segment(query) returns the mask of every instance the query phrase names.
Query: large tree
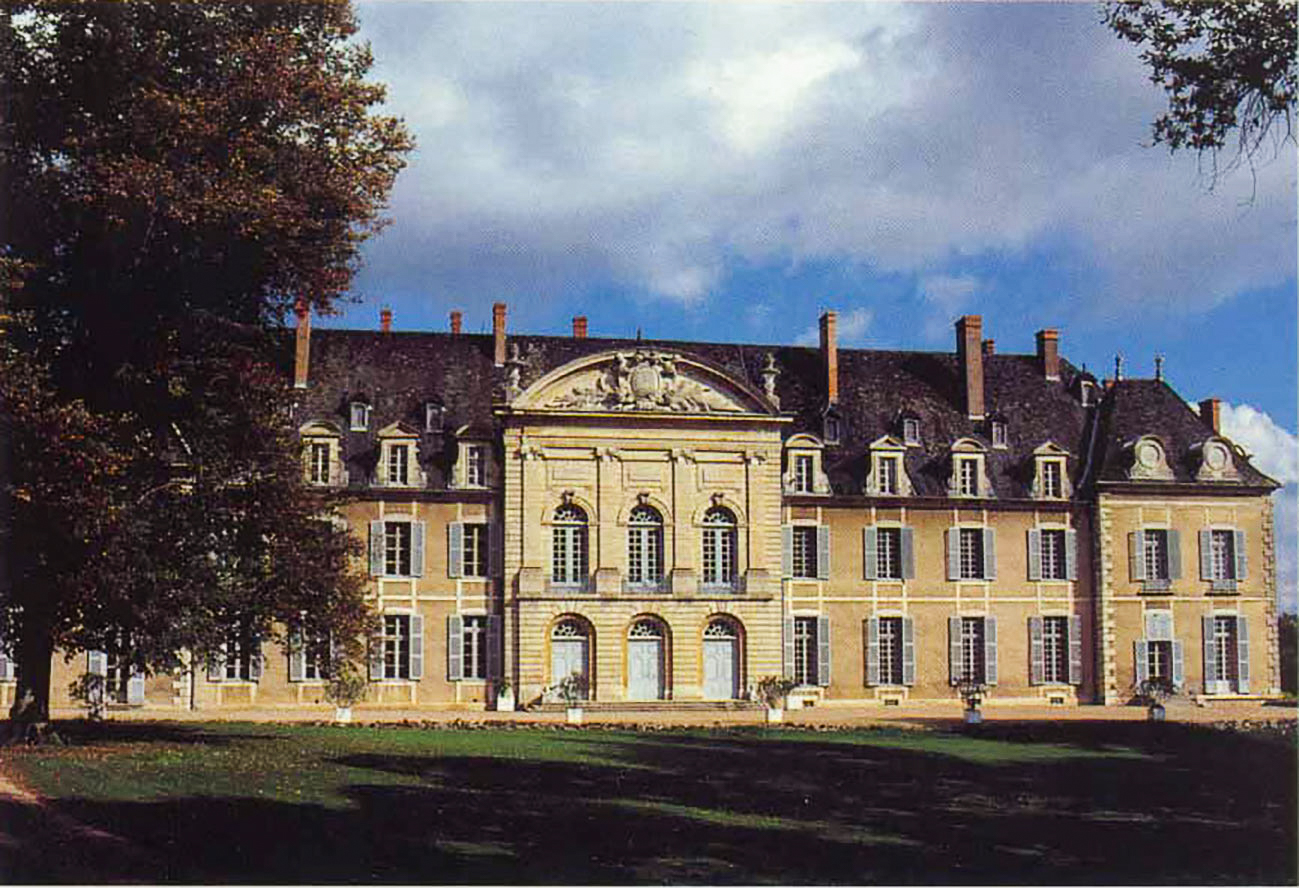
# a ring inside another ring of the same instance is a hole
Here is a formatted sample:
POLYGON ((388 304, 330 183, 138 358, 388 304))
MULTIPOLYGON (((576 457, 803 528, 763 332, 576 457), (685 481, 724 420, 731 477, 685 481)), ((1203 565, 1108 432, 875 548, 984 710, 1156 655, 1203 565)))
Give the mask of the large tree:
POLYGON ((1293 120, 1299 76, 1296 64, 1296 0, 1112 0, 1105 6, 1105 21, 1117 35, 1143 48, 1141 58, 1150 67, 1150 78, 1168 94, 1168 110, 1153 122, 1153 141, 1174 150, 1191 150, 1207 161, 1210 186, 1223 173, 1252 160, 1271 141, 1294 141, 1293 120))
POLYGON ((48 720, 50 658, 54 650, 111 649, 142 668, 174 668, 181 649, 202 656, 218 649, 235 625, 260 638, 295 620, 350 641, 369 625, 359 581, 349 567, 349 537, 329 519, 330 501, 304 488, 291 427, 282 319, 295 304, 327 312, 350 284, 361 242, 380 227, 382 207, 411 143, 401 122, 374 112, 384 90, 365 79, 372 60, 367 47, 355 43, 356 21, 348 3, 60 3, 8 3, 0 14, 0 72, 4 78, 0 165, 5 211, 1 248, 0 429, 8 429, 0 462, 0 578, 6 643, 21 666, 13 719, 35 724, 48 720))

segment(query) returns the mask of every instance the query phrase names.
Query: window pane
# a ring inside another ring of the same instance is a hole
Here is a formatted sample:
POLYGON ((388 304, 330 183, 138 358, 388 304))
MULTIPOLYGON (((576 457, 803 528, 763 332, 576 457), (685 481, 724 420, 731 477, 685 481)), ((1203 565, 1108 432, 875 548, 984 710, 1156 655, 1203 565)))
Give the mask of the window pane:
POLYGON ((796 617, 794 621, 794 639, 795 645, 794 668, 794 680, 801 685, 815 685, 818 679, 817 654, 817 621, 815 617, 796 617))
POLYGON ((902 617, 885 617, 879 619, 878 657, 879 661, 880 683, 886 685, 897 685, 902 683, 902 617))
POLYGON ((983 577, 983 565, 984 561, 983 544, 983 530, 978 528, 962 528, 959 533, 959 546, 960 578, 965 579, 979 579, 983 577))
POLYGON ((982 683, 985 679, 984 660, 984 619, 980 617, 968 617, 961 620, 961 676, 963 680, 982 683))
POLYGON ((817 578, 817 527, 793 527, 793 576, 799 578, 817 578))

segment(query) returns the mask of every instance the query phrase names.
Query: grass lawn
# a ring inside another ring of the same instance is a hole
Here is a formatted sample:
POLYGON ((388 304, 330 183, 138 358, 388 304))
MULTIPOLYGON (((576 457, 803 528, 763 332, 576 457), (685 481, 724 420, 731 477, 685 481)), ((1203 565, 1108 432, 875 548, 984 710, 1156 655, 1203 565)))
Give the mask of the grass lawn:
POLYGON ((51 800, 52 810, 124 838, 127 842, 81 841, 42 824, 22 805, 0 803, 0 882, 64 881, 542 883, 570 882, 911 883, 1294 883, 1296 870, 1296 757, 1294 743, 1177 724, 1069 722, 983 725, 977 737, 939 731, 682 730, 653 732, 534 729, 429 730, 213 723, 62 725, 69 747, 0 751, 0 767, 51 800))

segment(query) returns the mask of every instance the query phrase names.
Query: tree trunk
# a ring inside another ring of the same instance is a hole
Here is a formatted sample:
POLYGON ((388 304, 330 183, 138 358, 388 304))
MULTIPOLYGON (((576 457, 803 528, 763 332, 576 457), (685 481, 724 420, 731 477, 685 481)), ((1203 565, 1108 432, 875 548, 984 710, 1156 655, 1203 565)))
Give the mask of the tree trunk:
POLYGON ((51 632, 38 620, 24 620, 16 648, 18 677, 14 700, 9 713, 10 723, 7 738, 9 742, 41 742, 49 736, 52 645, 51 632))

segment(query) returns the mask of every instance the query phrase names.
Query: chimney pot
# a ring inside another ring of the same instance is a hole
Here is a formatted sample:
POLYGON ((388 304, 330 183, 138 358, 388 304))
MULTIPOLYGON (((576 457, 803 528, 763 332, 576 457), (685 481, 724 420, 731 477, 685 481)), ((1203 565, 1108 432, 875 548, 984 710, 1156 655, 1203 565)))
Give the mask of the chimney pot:
POLYGON ((1044 376, 1047 380, 1056 380, 1060 379, 1058 346, 1059 338, 1059 330, 1052 328, 1041 329, 1036 333, 1037 357, 1044 376))
POLYGON ((296 324, 295 345, 294 388, 303 389, 307 387, 309 363, 311 319, 310 310, 305 299, 299 298, 295 305, 296 324))
POLYGON ((392 309, 385 307, 380 310, 380 326, 381 332, 387 333, 391 331, 391 327, 393 315, 392 309))
POLYGON ((985 339, 982 343, 982 349, 985 357, 995 355, 995 341, 992 339, 985 339))
POLYGON ((1199 402, 1199 412, 1201 420, 1216 435, 1221 434, 1220 415, 1220 409, 1221 401, 1216 398, 1208 398, 1199 402))
POLYGON ((820 316, 820 343, 826 381, 826 399, 828 404, 837 403, 838 397, 837 350, 837 313, 832 310, 827 310, 820 316))
POLYGON ((957 320, 955 324, 957 343, 957 354, 963 379, 966 411, 969 419, 982 419, 985 412, 983 370, 981 345, 982 319, 980 315, 966 315, 957 320))
POLYGON ((450 332, 454 335, 460 335, 462 328, 462 312, 459 310, 454 310, 450 312, 450 332))
POLYGON ((587 338, 588 326, 588 320, 586 316, 575 316, 572 321, 572 333, 574 338, 583 339, 587 338))
POLYGON ((504 366, 506 358, 506 316, 507 308, 504 302, 496 302, 493 306, 494 365, 499 367, 504 366))

